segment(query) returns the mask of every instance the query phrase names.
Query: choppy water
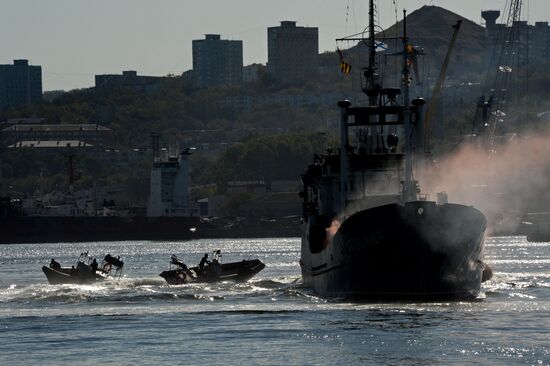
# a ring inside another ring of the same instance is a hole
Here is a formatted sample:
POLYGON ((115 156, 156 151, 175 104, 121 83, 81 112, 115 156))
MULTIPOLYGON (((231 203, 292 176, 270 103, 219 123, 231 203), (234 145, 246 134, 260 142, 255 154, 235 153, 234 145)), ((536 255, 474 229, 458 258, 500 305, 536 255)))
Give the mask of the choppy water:
POLYGON ((213 240, 168 243, 152 242, 115 242, 0 246, 0 365, 92 365, 96 364, 137 365, 167 364, 190 365, 242 365, 433 364, 513 364, 550 365, 550 243, 527 243, 524 237, 497 237, 488 239, 485 258, 495 272, 495 278, 484 285, 484 297, 472 302, 358 304, 323 300, 300 286, 299 239, 213 240), (167 268, 170 254, 180 254, 188 264, 197 263, 203 254, 219 248, 223 251, 225 261, 260 258, 267 267, 248 283, 240 284, 227 283, 173 286, 166 285, 158 273, 167 268), (125 263, 124 277, 120 281, 86 286, 49 286, 40 268, 54 257, 64 265, 73 263, 80 252, 86 251, 99 256, 109 253, 121 256, 125 263))

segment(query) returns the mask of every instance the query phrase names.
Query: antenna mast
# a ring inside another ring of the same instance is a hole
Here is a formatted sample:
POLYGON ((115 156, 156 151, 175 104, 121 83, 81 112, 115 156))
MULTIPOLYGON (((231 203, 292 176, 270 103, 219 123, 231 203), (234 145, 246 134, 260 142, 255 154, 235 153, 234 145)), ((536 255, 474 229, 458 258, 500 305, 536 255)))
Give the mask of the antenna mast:
POLYGON ((375 48, 375 39, 374 8, 374 4, 373 0, 370 0, 369 7, 369 67, 373 69, 375 68, 375 55, 376 57, 375 48))
POLYGON ((366 79, 366 86, 363 90, 367 95, 369 99, 369 105, 373 106, 378 104, 378 97, 380 86, 376 82, 376 67, 375 63, 376 63, 375 35, 374 4, 374 0, 369 0, 369 37, 368 41, 369 55, 369 65, 364 70, 364 75, 366 79))

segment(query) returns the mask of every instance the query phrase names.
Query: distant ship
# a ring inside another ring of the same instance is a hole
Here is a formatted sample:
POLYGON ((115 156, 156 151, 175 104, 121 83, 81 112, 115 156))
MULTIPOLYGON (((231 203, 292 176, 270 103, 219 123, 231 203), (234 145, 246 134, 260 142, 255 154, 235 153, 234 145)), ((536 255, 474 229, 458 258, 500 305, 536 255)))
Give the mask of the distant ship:
POLYGON ((409 71, 414 51, 406 36, 406 26, 403 38, 402 64, 403 74, 399 79, 404 81, 402 88, 382 88, 376 74, 375 56, 374 7, 370 0, 369 40, 361 40, 369 45, 369 65, 365 70, 366 87, 362 90, 368 95, 368 106, 352 106, 351 101, 343 100, 338 103, 341 112, 339 149, 315 156, 313 164, 308 167, 302 176, 303 188, 303 223, 300 266, 304 285, 312 289, 321 296, 358 299, 445 298, 471 298, 478 295, 486 266, 482 261, 487 222, 485 216, 473 207, 457 204, 447 203, 443 193, 437 202, 430 201, 423 195, 413 175, 424 151, 423 110, 424 100, 419 98, 409 101, 409 71))
POLYGON ((90 192, 75 192, 71 183, 68 192, 55 200, 55 204, 45 204, 46 200, 41 197, 26 204, 27 210, 23 209, 21 200, 6 197, 0 198, 0 244, 21 243, 137 240, 186 240, 204 238, 275 237, 279 236, 294 237, 299 235, 299 226, 296 219, 282 218, 276 221, 262 220, 242 220, 227 218, 202 218, 199 214, 199 207, 189 198, 190 159, 193 149, 184 149, 179 154, 169 153, 161 156, 157 139, 154 139, 154 159, 151 171, 150 192, 146 215, 112 215, 103 215, 96 213, 90 192))
POLYGON ((162 159, 156 154, 151 173, 151 190, 146 216, 130 215, 126 216, 114 215, 99 215, 89 207, 93 206, 89 198, 78 199, 71 183, 64 201, 54 206, 39 207, 27 213, 23 211, 19 200, 13 200, 7 197, 0 200, 0 243, 66 242, 77 241, 153 240, 183 240, 195 238, 197 229, 201 223, 197 208, 190 204, 188 192, 189 188, 189 162, 190 150, 186 149, 177 156, 168 156, 162 159))

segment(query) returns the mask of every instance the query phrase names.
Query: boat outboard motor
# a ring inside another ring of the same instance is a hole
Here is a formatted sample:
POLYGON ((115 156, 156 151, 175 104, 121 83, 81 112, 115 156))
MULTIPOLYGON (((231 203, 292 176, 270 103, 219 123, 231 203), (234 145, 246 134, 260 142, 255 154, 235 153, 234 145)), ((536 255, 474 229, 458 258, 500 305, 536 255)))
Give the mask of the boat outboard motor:
POLYGON ((176 257, 178 256, 172 255, 171 258, 171 264, 176 265, 182 268, 183 269, 188 269, 187 265, 186 265, 181 261, 176 257))
POLYGON ((114 257, 109 254, 107 254, 104 259, 105 262, 110 264, 114 266, 118 269, 122 268, 124 264, 125 263, 118 258, 120 257, 116 258, 114 257))

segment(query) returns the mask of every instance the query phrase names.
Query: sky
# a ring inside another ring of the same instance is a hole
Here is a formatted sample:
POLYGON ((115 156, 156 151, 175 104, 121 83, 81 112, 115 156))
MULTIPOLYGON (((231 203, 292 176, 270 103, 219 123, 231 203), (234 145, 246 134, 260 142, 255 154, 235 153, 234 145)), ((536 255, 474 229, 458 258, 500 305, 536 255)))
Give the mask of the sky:
MULTIPOLYGON (((14 59, 28 59, 31 64, 42 66, 43 90, 67 90, 93 86, 95 74, 119 74, 124 70, 136 70, 139 75, 155 75, 179 74, 192 68, 192 39, 202 39, 206 33, 221 34, 222 39, 243 40, 244 64, 265 63, 267 59, 267 27, 278 26, 282 20, 297 21, 298 26, 319 27, 319 51, 334 51, 336 44, 335 39, 362 31, 366 27, 368 0, 126 0, 0 0, 0 64, 11 64, 14 59)), ((480 11, 491 9, 503 10, 509 0, 377 0, 381 27, 386 28, 395 22, 396 10, 400 17, 404 8, 411 12, 426 4, 444 7, 477 23, 481 22, 480 11)), ((525 0, 524 19, 530 22, 550 20, 550 0, 525 0)))

